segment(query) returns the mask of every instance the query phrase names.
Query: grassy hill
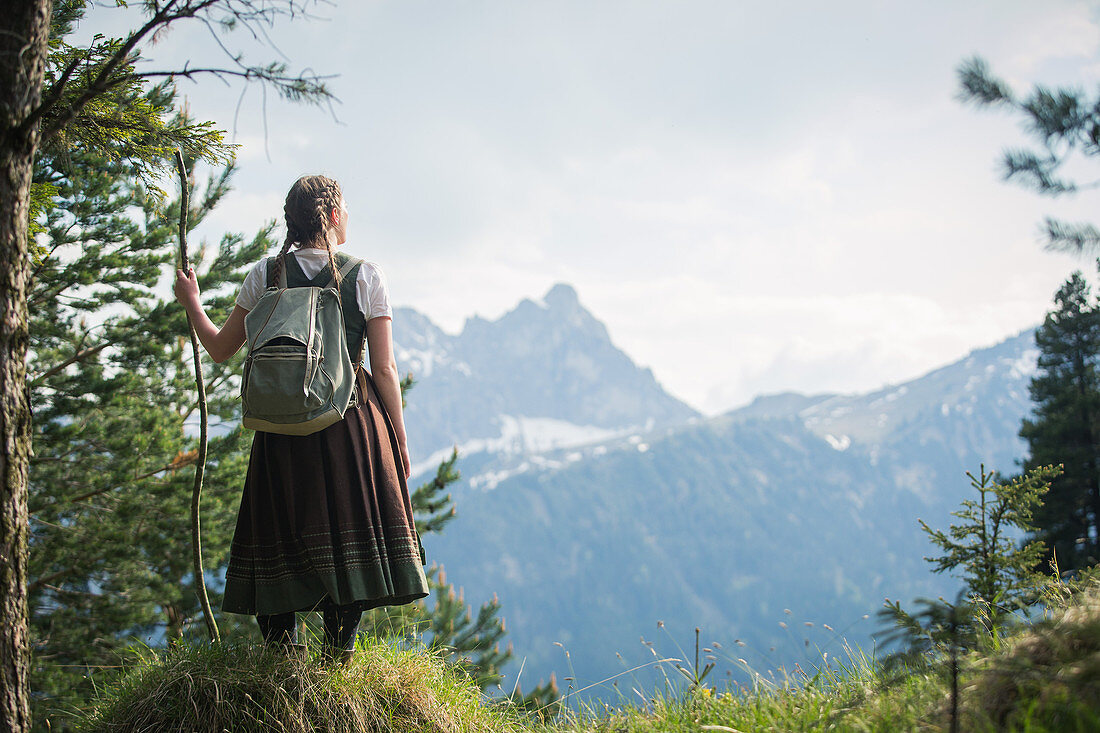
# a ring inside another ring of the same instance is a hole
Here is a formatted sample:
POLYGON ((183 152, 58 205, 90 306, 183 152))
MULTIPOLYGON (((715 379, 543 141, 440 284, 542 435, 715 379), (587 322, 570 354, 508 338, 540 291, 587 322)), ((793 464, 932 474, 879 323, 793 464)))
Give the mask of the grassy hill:
MULTIPOLYGON (((75 719, 79 729, 90 731, 309 731, 563 733, 809 731, 952 730, 952 665, 945 659, 928 659, 918 667, 889 673, 855 649, 843 660, 823 659, 818 667, 756 674, 752 686, 720 688, 686 681, 703 670, 668 670, 669 684, 655 693, 627 690, 618 705, 570 707, 527 714, 505 701, 485 699, 463 674, 423 649, 376 641, 366 643, 348 666, 325 665, 319 659, 297 660, 255 648, 180 646, 141 658, 104 694, 94 708, 75 719)), ((1068 597, 1042 621, 1019 628, 983 651, 964 654, 958 664, 958 730, 1100 730, 1100 584, 1093 582, 1086 590, 1068 597)))

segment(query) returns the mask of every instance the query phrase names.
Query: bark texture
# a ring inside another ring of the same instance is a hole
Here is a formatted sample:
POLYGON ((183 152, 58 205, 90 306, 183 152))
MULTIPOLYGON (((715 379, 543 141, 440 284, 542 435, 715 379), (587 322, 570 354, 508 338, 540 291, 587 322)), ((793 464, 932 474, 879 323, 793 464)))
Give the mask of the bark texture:
POLYGON ((0 17, 0 484, 0 683, 0 731, 30 731, 29 697, 27 677, 29 660, 26 583, 28 542, 27 481, 30 446, 30 412, 26 382, 27 318, 27 279, 29 271, 28 214, 33 161, 38 141, 38 124, 27 122, 40 102, 47 51, 47 42, 52 4, 47 0, 5 0, 0 17))

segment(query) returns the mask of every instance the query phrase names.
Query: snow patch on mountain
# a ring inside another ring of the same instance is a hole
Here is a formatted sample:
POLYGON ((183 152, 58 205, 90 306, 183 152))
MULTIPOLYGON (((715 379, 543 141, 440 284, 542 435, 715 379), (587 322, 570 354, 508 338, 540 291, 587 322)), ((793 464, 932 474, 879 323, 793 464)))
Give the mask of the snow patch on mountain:
POLYGON ((496 450, 503 452, 518 453, 539 452, 576 447, 612 438, 624 433, 624 430, 616 430, 587 425, 578 425, 562 420, 551 418, 501 415, 501 436, 496 442, 496 450))
POLYGON ((470 479, 469 484, 472 489, 490 490, 495 489, 500 483, 509 478, 525 473, 531 468, 531 463, 524 462, 513 468, 485 472, 470 479))
POLYGON ((1020 379, 1024 378, 1031 379, 1037 373, 1038 367, 1038 360, 1040 353, 1039 348, 1031 348, 1024 351, 1012 364, 1008 375, 1013 378, 1020 379))
MULTIPOLYGON (((523 456, 528 462, 512 468, 491 470, 470 480, 470 486, 490 488, 506 478, 534 467, 555 468, 580 459, 583 453, 573 452, 561 460, 552 460, 539 455, 553 452, 587 447, 628 436, 635 427, 616 430, 589 425, 579 425, 558 419, 517 415, 500 415, 499 420, 500 433, 495 437, 470 439, 455 446, 461 456, 468 457, 480 454, 492 454, 508 463, 510 457, 523 456)), ((435 451, 424 460, 414 465, 412 473, 417 476, 435 468, 443 460, 449 457, 454 447, 435 451)))

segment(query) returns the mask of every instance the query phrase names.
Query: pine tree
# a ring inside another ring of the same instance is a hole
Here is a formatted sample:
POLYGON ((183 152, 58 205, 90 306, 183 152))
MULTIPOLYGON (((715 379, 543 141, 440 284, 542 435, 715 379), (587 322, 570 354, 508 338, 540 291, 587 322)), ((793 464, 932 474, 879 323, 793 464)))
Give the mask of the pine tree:
MULTIPOLYGON (((1096 363, 1100 341, 1097 330, 1097 306, 1078 272, 1065 284, 1056 297, 1059 309, 1048 315, 1036 338, 1041 351, 1039 376, 1031 383, 1032 398, 1036 405, 1034 416, 1025 421, 1020 433, 1032 448, 1029 464, 1064 463, 1066 472, 1055 484, 1035 518, 1043 538, 1063 569, 1079 568, 1100 559, 1100 491, 1097 453, 1100 436, 1096 363)), ((959 66, 960 99, 980 107, 1004 110, 1020 118, 1036 144, 1033 148, 1006 150, 1001 161, 1005 178, 1048 196, 1071 195, 1093 184, 1080 185, 1072 175, 1100 156, 1100 95, 1077 87, 1037 85, 1025 95, 1017 94, 1008 84, 994 76, 984 61, 975 57, 959 66)), ((1088 222, 1067 222, 1048 217, 1043 224, 1048 248, 1078 253, 1100 251, 1100 230, 1088 222)))
POLYGON ((1029 539, 1018 545, 1014 535, 1035 532, 1034 515, 1061 469, 1053 466, 1036 466, 1007 482, 982 466, 977 476, 967 473, 978 499, 965 499, 960 509, 952 514, 962 522, 952 523, 946 533, 918 520, 933 544, 945 553, 937 557, 926 557, 936 573, 948 572, 957 574, 964 584, 955 601, 917 599, 922 609, 915 613, 904 609, 899 601, 887 601, 877 617, 888 626, 875 637, 885 645, 900 644, 900 648, 881 660, 887 669, 921 667, 949 655, 955 673, 959 650, 981 648, 1001 635, 1014 611, 1027 610, 1040 601, 1044 578, 1035 568, 1045 548, 1041 540, 1029 539))
POLYGON ((1064 473, 1053 481, 1043 504, 1035 513, 1036 537, 1044 542, 1062 570, 1077 569, 1096 562, 1100 554, 1097 542, 1100 517, 1100 383, 1097 361, 1100 356, 1100 310, 1082 273, 1075 271, 1055 295, 1056 308, 1048 313, 1041 327, 1036 332, 1036 343, 1040 350, 1037 373, 1031 381, 1032 415, 1023 421, 1019 435, 1029 444, 1029 456, 1024 468, 1061 464, 1064 473))
POLYGON ((919 523, 930 539, 944 554, 927 560, 934 565, 933 573, 952 572, 960 574, 970 601, 979 607, 986 631, 993 632, 1003 614, 1034 602, 1034 592, 1043 579, 1035 570, 1045 549, 1043 541, 1030 539, 1019 545, 1014 535, 1021 532, 1028 533, 1036 529, 1033 516, 1061 470, 1050 466, 1035 466, 1018 477, 1005 481, 986 471, 983 464, 978 475, 966 473, 978 498, 964 500, 960 509, 951 514, 962 522, 952 524, 947 532, 933 529, 921 519, 919 523))

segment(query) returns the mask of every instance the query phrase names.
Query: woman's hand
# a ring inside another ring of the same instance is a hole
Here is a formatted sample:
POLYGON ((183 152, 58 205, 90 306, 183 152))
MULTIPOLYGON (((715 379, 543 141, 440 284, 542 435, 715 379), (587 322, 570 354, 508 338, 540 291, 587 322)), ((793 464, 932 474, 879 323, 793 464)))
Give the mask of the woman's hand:
POLYGON ((199 288, 193 267, 189 267, 186 274, 181 270, 177 270, 174 291, 177 300, 190 312, 199 304, 199 288))
POLYGON ((229 317, 220 329, 211 321, 201 304, 199 289, 194 269, 189 267, 186 274, 181 270, 177 270, 174 291, 176 297, 185 309, 197 336, 211 358, 216 362, 221 363, 236 353, 247 338, 244 320, 248 312, 239 305, 235 305, 229 317))

